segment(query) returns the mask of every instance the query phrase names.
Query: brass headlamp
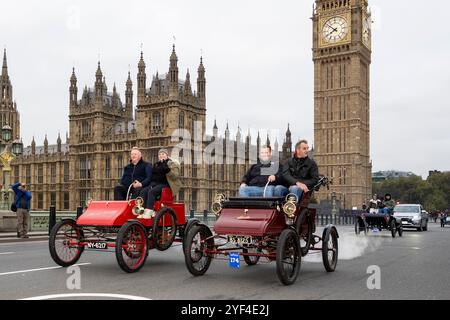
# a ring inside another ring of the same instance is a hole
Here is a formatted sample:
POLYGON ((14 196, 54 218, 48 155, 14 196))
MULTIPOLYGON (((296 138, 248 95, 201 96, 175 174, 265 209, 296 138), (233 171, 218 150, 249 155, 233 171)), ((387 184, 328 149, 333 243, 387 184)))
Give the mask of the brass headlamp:
POLYGON ((144 209, 143 204, 144 202, 142 197, 137 197, 135 200, 135 204, 132 210, 132 213, 137 216, 143 213, 144 209))
POLYGON ((291 193, 289 193, 285 198, 285 202, 283 205, 283 211, 286 215, 287 217, 291 219, 295 217, 295 213, 297 209, 298 198, 295 194, 291 193))
POLYGON ((222 204, 226 199, 226 198, 225 194, 216 194, 213 201, 212 208, 212 212, 217 216, 219 216, 222 209, 222 204))

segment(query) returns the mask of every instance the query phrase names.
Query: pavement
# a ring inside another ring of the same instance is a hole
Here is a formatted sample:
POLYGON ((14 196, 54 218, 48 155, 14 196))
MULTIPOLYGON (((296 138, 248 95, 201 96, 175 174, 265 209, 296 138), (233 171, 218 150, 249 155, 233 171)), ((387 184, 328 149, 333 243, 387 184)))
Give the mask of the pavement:
POLYGON ((450 299, 450 274, 447 269, 450 258, 450 228, 441 228, 439 224, 429 223, 429 232, 406 231, 402 238, 392 238, 389 232, 370 233, 366 236, 354 234, 353 227, 339 227, 339 259, 336 271, 330 274, 324 271, 320 254, 310 254, 302 260, 302 267, 296 283, 290 286, 281 285, 276 275, 276 264, 262 262, 255 266, 247 266, 242 261, 240 269, 230 269, 226 260, 214 259, 209 270, 204 276, 194 277, 187 271, 180 244, 163 252, 151 250, 145 265, 139 272, 131 274, 124 273, 117 264, 114 252, 102 252, 85 250, 76 268, 62 268, 54 263, 49 253, 47 240, 26 241, 18 240, 0 243, 0 299, 17 299, 41 297, 47 299, 85 299, 89 298, 122 299, 144 298, 151 299, 283 299, 300 299, 375 300, 392 299, 450 299), (380 289, 369 289, 373 270, 379 270, 380 280, 380 289), (79 283, 72 277, 79 272, 79 283))

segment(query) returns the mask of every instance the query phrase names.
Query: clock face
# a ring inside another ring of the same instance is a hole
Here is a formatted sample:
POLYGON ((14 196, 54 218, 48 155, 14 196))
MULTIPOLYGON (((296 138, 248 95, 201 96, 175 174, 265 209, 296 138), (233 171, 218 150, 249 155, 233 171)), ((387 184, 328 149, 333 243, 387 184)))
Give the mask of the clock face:
POLYGON ((370 44, 371 30, 371 24, 370 17, 364 17, 363 21, 362 38, 364 43, 366 44, 370 44))
POLYGON ((325 42, 330 44, 339 42, 345 39, 349 31, 348 21, 342 17, 338 16, 330 19, 326 21, 323 27, 322 32, 322 36, 325 42))

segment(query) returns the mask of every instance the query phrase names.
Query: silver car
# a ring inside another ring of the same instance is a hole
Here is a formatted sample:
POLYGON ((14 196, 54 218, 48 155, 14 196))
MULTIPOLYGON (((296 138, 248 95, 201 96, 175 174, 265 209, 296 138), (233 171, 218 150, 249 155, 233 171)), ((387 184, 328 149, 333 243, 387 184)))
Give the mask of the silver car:
POLYGON ((419 231, 428 231, 428 222, 429 218, 427 213, 420 204, 399 204, 394 207, 394 216, 398 222, 402 224, 403 228, 415 228, 419 231))

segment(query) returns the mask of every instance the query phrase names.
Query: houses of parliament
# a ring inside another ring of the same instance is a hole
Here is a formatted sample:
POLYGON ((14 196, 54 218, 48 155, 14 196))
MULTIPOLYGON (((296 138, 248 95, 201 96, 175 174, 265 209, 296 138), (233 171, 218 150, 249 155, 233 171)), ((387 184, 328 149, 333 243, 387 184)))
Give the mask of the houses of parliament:
MULTIPOLYGON (((14 159, 11 164, 12 180, 26 182, 33 193, 32 209, 45 210, 54 204, 58 210, 73 210, 88 199, 113 199, 112 191, 129 159, 129 152, 134 145, 142 150, 144 159, 153 163, 157 158, 157 152, 161 147, 172 148, 176 145, 170 138, 175 129, 185 129, 192 133, 197 125, 205 132, 207 98, 205 68, 201 57, 197 70, 195 91, 189 70, 180 80, 176 50, 174 45, 169 58, 169 69, 167 73, 148 76, 142 51, 139 60, 135 86, 129 72, 125 87, 125 101, 122 101, 115 85, 109 90, 99 61, 95 74, 94 86, 79 87, 74 69, 69 80, 69 132, 64 142, 59 135, 55 144, 49 144, 47 136, 39 147, 33 137, 32 145, 24 149, 23 155, 14 159)), ((358 207, 371 195, 370 126, 370 70, 372 47, 371 15, 367 0, 315 0, 312 19, 313 27, 314 99, 314 158, 319 167, 319 173, 334 178, 331 190, 322 190, 315 195, 319 201, 330 200, 331 194, 347 208, 358 207)), ((232 141, 227 123, 223 138, 232 143, 219 154, 224 158, 232 157, 232 161, 215 164, 196 163, 193 149, 192 155, 180 154, 183 187, 177 196, 178 200, 185 202, 187 208, 199 211, 209 208, 216 191, 232 195, 236 194, 242 176, 250 164, 252 149, 259 150, 261 139, 258 133, 256 145, 252 145, 250 133, 243 137, 240 128, 232 141)), ((20 138, 20 118, 12 96, 12 87, 8 72, 5 51, 1 79, 1 122, 12 127, 14 138, 20 138)), ((289 126, 280 151, 276 140, 273 147, 283 161, 292 155, 292 138, 289 126)), ((221 138, 215 120, 211 140, 221 138)), ((263 144, 271 144, 268 138, 263 144)), ((200 148, 205 149, 204 141, 200 148)))
MULTIPOLYGON (((154 163, 157 159, 157 152, 161 147, 172 148, 176 145, 170 140, 175 129, 185 129, 193 135, 195 124, 200 124, 201 130, 205 133, 206 103, 206 85, 205 68, 201 57, 197 71, 196 90, 193 91, 189 69, 182 81, 179 76, 178 59, 174 45, 169 60, 169 71, 164 75, 156 74, 147 78, 146 67, 142 51, 138 63, 136 105, 134 109, 134 97, 133 82, 129 71, 125 87, 125 101, 122 101, 115 85, 109 92, 99 61, 95 74, 95 81, 93 87, 83 86, 80 96, 75 70, 74 68, 69 80, 69 132, 64 141, 58 136, 55 144, 50 144, 46 135, 42 145, 37 146, 34 136, 30 146, 24 149, 23 155, 14 159, 12 165, 12 180, 25 182, 33 193, 31 207, 35 210, 47 210, 52 204, 59 210, 75 210, 77 206, 83 206, 87 199, 113 199, 113 189, 122 175, 123 169, 128 163, 130 150, 134 146, 138 146, 142 152, 144 160, 154 163)), ((177 196, 178 201, 186 202, 187 208, 201 211, 210 208, 214 195, 218 192, 235 195, 240 184, 241 178, 251 162, 251 149, 258 150, 261 144, 261 138, 258 133, 256 144, 252 146, 250 132, 245 137, 239 128, 235 138, 231 139, 228 123, 224 132, 224 136, 220 135, 215 120, 211 140, 222 138, 225 142, 223 152, 217 152, 223 159, 222 164, 195 163, 195 155, 188 156, 181 154, 181 175, 183 187, 177 196), (236 152, 243 149, 244 153, 236 152)), ((291 133, 288 127, 283 145, 279 154, 285 158, 290 156, 292 146, 291 133)), ((13 123, 15 135, 19 135, 19 121, 13 123)), ((15 112, 15 105, 11 105, 1 113, 15 112)), ((278 141, 271 146, 278 153, 278 141)), ((263 144, 271 144, 268 136, 263 144)), ((6 65, 6 51, 3 65, 6 65)), ((207 145, 203 140, 202 149, 207 145)))

